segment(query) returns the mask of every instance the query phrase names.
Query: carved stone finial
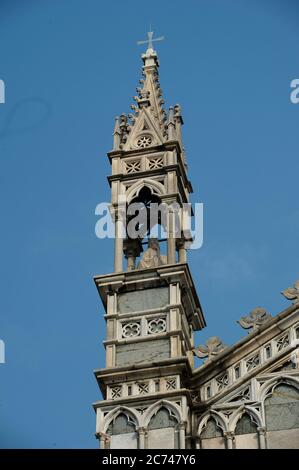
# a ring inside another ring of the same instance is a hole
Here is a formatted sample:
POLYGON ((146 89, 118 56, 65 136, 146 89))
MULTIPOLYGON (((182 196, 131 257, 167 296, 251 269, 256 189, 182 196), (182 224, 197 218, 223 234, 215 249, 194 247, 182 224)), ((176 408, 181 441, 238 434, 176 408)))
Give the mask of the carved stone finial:
POLYGON ((169 109, 168 119, 167 121, 168 139, 170 140, 174 140, 175 138, 175 131, 174 112, 174 108, 171 106, 169 109))
POLYGON ((236 322, 239 323, 242 328, 247 329, 251 328, 255 329, 271 319, 272 317, 264 308, 258 307, 257 307, 250 312, 248 316, 240 317, 242 318, 236 322))
POLYGON ((298 280, 294 283, 294 287, 290 287, 281 292, 283 296, 289 300, 292 300, 292 303, 295 304, 299 302, 299 280, 298 280))
POLYGON ((119 118, 118 115, 116 118, 115 116, 115 121, 113 137, 113 149, 116 150, 119 148, 120 144, 120 135, 121 135, 119 118))
POLYGON ((200 345, 192 350, 193 354, 199 358, 203 359, 207 357, 209 361, 212 357, 213 357, 217 355, 221 352, 227 347, 222 341, 219 337, 215 336, 210 338, 206 341, 206 345, 200 345))
POLYGON ((179 104, 176 104, 174 107, 175 117, 180 117, 181 115, 181 108, 179 104))

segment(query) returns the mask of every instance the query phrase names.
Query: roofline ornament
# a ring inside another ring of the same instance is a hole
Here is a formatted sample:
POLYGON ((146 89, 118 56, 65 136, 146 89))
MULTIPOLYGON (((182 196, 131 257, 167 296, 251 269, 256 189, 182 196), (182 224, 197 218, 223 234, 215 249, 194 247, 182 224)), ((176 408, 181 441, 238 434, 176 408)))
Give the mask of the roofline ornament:
POLYGON ((237 322, 241 327, 245 329, 249 329, 251 328, 254 330, 258 328, 265 323, 271 319, 272 317, 265 309, 261 307, 257 307, 250 312, 249 315, 241 317, 237 322))
POLYGON ((293 304, 299 303, 299 280, 298 280, 294 283, 294 287, 290 287, 281 292, 281 293, 286 299, 291 300, 293 304))
POLYGON ((210 360, 214 357, 221 353, 227 347, 217 335, 206 340, 206 344, 204 345, 200 345, 192 350, 193 354, 200 359, 207 358, 210 360))

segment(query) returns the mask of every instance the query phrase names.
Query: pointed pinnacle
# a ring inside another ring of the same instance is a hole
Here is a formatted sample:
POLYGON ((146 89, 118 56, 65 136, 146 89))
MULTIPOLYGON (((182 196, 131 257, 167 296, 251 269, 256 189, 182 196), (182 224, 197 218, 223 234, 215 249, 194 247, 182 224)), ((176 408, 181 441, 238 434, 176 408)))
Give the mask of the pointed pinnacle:
POLYGON ((119 118, 117 115, 115 118, 114 133, 115 134, 120 134, 119 118))

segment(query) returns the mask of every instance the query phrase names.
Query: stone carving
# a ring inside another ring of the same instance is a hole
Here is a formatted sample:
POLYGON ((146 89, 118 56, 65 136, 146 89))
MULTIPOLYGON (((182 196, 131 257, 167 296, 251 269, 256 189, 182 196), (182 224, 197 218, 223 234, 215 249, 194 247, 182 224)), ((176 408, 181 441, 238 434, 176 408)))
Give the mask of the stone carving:
POLYGON ((139 263, 138 264, 138 269, 149 268, 157 267, 159 266, 167 263, 167 257, 163 255, 160 255, 160 251, 159 242, 156 238, 151 238, 148 243, 148 247, 146 251, 144 253, 139 263))
POLYGON ((229 382, 229 378, 227 373, 225 373, 220 376, 216 378, 216 382, 218 391, 219 391, 223 390, 227 385, 228 387, 229 382))
POLYGON ((111 395, 112 399, 120 398, 122 394, 122 388, 120 386, 116 386, 111 388, 111 395))
POLYGON ((289 300, 292 300, 293 305, 294 304, 299 302, 299 280, 297 280, 294 284, 294 286, 288 288, 283 291, 282 290, 282 295, 289 300))
POLYGON ((141 148, 145 148, 150 146, 153 140, 151 136, 146 134, 147 135, 142 135, 142 136, 138 138, 137 143, 137 147, 141 148))
POLYGON ((138 383, 138 391, 140 395, 141 393, 141 395, 149 393, 149 387, 148 383, 138 383))
POLYGON ((126 173, 128 174, 137 172, 141 170, 141 161, 139 160, 133 160, 135 161, 126 162, 126 173))
POLYGON ((217 355, 224 350, 227 346, 223 344, 221 339, 219 337, 215 336, 210 338, 206 341, 206 345, 200 345, 192 350, 193 354, 199 358, 208 358, 208 360, 217 355))
POLYGON ((272 318, 273 317, 269 314, 267 312, 264 308, 258 307, 254 309, 253 309, 248 316, 240 317, 242 318, 236 322, 239 323, 242 328, 247 329, 251 328, 255 329, 259 327, 272 318))
POLYGON ((191 391, 191 399, 193 403, 200 403, 201 401, 200 397, 200 393, 197 391, 191 391))
POLYGON ((172 390, 176 389, 176 379, 174 378, 170 378, 166 380, 166 390, 172 390))
POLYGON ((158 169, 162 168, 164 164, 163 157, 160 157, 156 158, 152 158, 148 159, 148 165, 150 170, 157 169, 158 169))
POLYGON ((257 367, 261 363, 260 359, 260 355, 258 354, 255 355, 249 358, 246 362, 246 366, 247 372, 248 372, 257 367))
POLYGON ((282 349, 286 347, 290 344, 289 336, 288 332, 287 334, 282 336, 276 340, 276 343, 277 351, 281 351, 282 349))
POLYGON ((250 387, 246 387, 237 394, 232 397, 229 401, 232 402, 245 401, 250 400, 251 396, 250 389, 250 387))
POLYGON ((166 322, 165 318, 159 318, 151 320, 148 324, 148 330, 149 334, 158 334, 166 331, 166 322))
POLYGON ((122 330, 122 336, 126 338, 135 337, 140 335, 141 328, 140 327, 140 323, 136 322, 131 322, 123 325, 122 330))

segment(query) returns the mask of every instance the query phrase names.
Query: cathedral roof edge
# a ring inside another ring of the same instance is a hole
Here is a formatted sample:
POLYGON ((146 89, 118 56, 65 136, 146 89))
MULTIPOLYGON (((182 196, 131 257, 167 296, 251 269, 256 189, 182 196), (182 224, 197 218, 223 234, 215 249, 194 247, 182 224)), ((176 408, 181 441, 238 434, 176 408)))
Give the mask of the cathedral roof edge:
MULTIPOLYGON (((269 341, 267 333, 271 331, 273 335, 283 333, 284 329, 282 325, 277 326, 280 323, 285 323, 297 314, 299 315, 299 305, 298 303, 291 306, 279 313, 261 326, 250 333, 232 345, 226 348, 216 356, 197 368, 193 370, 193 377, 196 377, 215 368, 215 364, 219 364, 229 358, 232 364, 235 362, 233 357, 235 352, 238 352, 238 355, 242 356, 242 349, 244 349, 244 356, 250 353, 249 349, 253 350, 269 341), (252 344, 252 348, 249 347, 251 342, 252 344)), ((293 319, 294 323, 297 320, 293 319)))

